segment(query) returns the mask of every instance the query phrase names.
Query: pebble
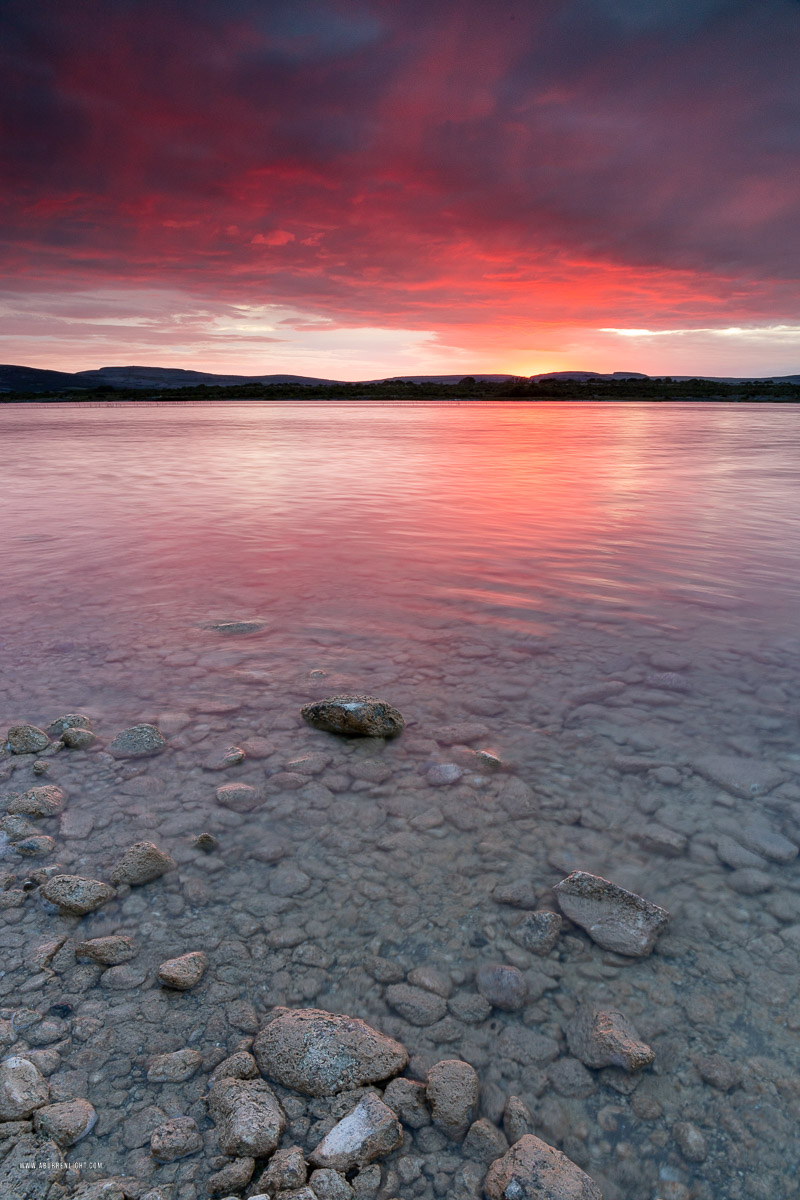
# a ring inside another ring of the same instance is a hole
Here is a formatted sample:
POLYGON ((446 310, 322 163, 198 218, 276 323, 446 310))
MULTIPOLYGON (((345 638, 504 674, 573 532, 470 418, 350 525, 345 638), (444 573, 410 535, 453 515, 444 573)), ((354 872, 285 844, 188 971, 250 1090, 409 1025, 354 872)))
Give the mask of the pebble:
POLYGON ((622 1013, 615 1009, 595 1009, 588 1005, 580 1007, 567 1025, 566 1034, 571 1054, 586 1066, 597 1068, 609 1066, 621 1067, 628 1071, 639 1070, 653 1062, 655 1054, 651 1048, 641 1041, 635 1027, 622 1013))
POLYGON ((735 870, 726 878, 727 885, 737 893, 744 895, 759 895, 772 889, 775 885, 774 879, 767 873, 756 868, 747 867, 735 870))
POLYGON ((309 1163, 315 1167, 331 1169, 346 1172, 357 1166, 363 1167, 389 1154, 403 1144, 404 1138, 402 1127, 395 1113, 374 1093, 369 1093, 359 1101, 356 1107, 335 1125, 309 1155, 309 1163))
POLYGON ((401 1077, 391 1080, 384 1091, 384 1101, 399 1117, 404 1124, 413 1129, 419 1129, 431 1124, 431 1115, 426 1103, 425 1086, 422 1082, 401 1077))
POLYGON ((163 753, 167 747, 166 739, 155 726, 144 723, 129 728, 117 734, 108 747, 108 752, 116 759, 134 759, 150 757, 163 753))
POLYGON ((581 871, 575 871, 553 888, 562 913, 585 930, 594 941, 605 949, 628 956, 642 957, 650 954, 657 939, 670 921, 667 911, 641 897, 601 877, 581 871))
POLYGON ((77 944, 74 951, 76 959, 85 958, 102 965, 113 966, 127 961, 136 955, 136 949, 132 939, 125 935, 112 935, 83 941, 77 944))
POLYGON ((798 854, 798 846, 778 832, 764 825, 748 825, 737 835, 743 846, 763 857, 785 865, 795 860, 798 854))
POLYGON ((525 949, 538 956, 545 956, 554 948, 559 939, 563 925, 563 921, 560 915, 547 909, 526 914, 510 933, 513 939, 525 949))
POLYGON ((587 1200, 603 1200, 600 1190, 591 1178, 565 1155, 533 1135, 526 1134, 503 1156, 490 1165, 484 1184, 487 1200, 508 1200, 512 1197, 524 1200, 587 1200))
POLYGON ((650 852, 659 854, 664 857, 675 858, 682 856, 685 852, 688 840, 686 836, 656 823, 651 823, 633 834, 634 840, 644 849, 650 852))
POLYGON ((523 880, 502 881, 495 885, 491 894, 493 899, 496 903, 518 908, 532 910, 536 908, 539 902, 539 890, 530 880, 522 879, 523 880))
POLYGON ((289 1009, 279 1015, 260 1032, 253 1044, 253 1052, 262 1075, 306 1095, 329 1096, 367 1084, 382 1081, 400 1073, 408 1063, 408 1053, 400 1043, 375 1030, 359 1019, 314 1009, 289 1009))
POLYGON ((510 1094, 505 1103, 502 1116, 503 1129, 510 1145, 514 1145, 521 1138, 532 1131, 534 1122, 531 1111, 521 1098, 510 1094))
POLYGON ((597 1082, 589 1070, 576 1058, 566 1056, 558 1059, 548 1068, 547 1075, 554 1090, 560 1095, 570 1098, 585 1099, 597 1092, 597 1082))
POLYGON ((41 858, 46 857, 53 853, 56 847, 54 839, 50 836, 38 834, 15 841, 14 850, 23 857, 41 858))
POLYGON ((183 991, 192 988, 200 981, 208 966, 208 959, 205 953, 201 951, 187 953, 181 956, 162 962, 158 969, 158 978, 163 985, 170 988, 183 991))
POLYGON ((311 885, 311 877, 299 868, 288 865, 283 865, 278 867, 270 874, 268 886, 271 894, 280 897, 290 897, 304 893, 311 885))
POLYGON ((60 738, 66 730, 79 729, 90 730, 92 725, 90 718, 84 714, 65 714, 52 722, 47 728, 46 733, 51 738, 60 738))
POLYGON ((115 889, 109 885, 98 880, 72 875, 53 875, 41 887, 41 895, 51 903, 56 905, 62 912, 78 916, 82 916, 97 909, 117 895, 115 889))
POLYGON ((449 1010, 456 1019, 467 1024, 480 1024, 490 1016, 492 1007, 488 1000, 478 993, 460 993, 450 999, 448 1003, 449 1010))
POLYGON ((276 1096, 264 1079, 245 1080, 226 1077, 216 1081, 208 1092, 209 1113, 217 1128, 217 1136, 220 1149, 224 1154, 266 1157, 276 1149, 286 1125, 286 1116, 276 1096))
POLYGON ((478 991, 493 1007, 510 1012, 515 1012, 524 1008, 528 995, 528 986, 524 976, 518 968, 510 965, 493 963, 481 966, 476 973, 476 984, 478 991))
POLYGON ((734 795, 747 799, 770 792, 788 778, 785 773, 771 764, 754 759, 732 755, 710 754, 695 758, 690 764, 694 771, 734 795))
POLYGON ((119 884, 140 885, 157 879, 176 867, 176 861, 150 841, 142 841, 129 846, 113 870, 111 876, 112 883, 119 884))
POLYGON ((11 1056, 0 1062, 0 1121, 14 1121, 30 1117, 35 1111, 48 1103, 49 1095, 48 1084, 36 1066, 27 1059, 20 1056, 11 1056))
POLYGON ((463 1142, 463 1153, 468 1158, 486 1165, 505 1154, 509 1147, 508 1141, 502 1131, 495 1125, 484 1117, 472 1123, 463 1142))
POLYGON ((153 1132, 150 1141, 151 1153, 158 1162, 171 1163, 200 1151, 203 1145, 202 1138, 195 1120, 189 1117, 176 1117, 158 1126, 153 1132))
MULTIPOLYGON (((336 1171, 329 1169, 317 1169, 312 1172, 309 1179, 312 1195, 318 1200, 353 1200, 355 1193, 344 1177, 336 1171)), ((259 1200, 259 1197, 252 1197, 251 1200, 259 1200)))
POLYGON ((413 969, 408 974, 407 979, 410 984, 419 987, 448 999, 452 993, 452 983, 449 977, 443 972, 431 966, 424 965, 413 969))
POLYGON ((142 986, 148 977, 146 967, 123 964, 117 966, 113 966, 104 971, 100 978, 100 985, 107 990, 131 990, 142 986))
POLYGON ((68 748, 73 749, 86 750, 90 748, 97 740, 96 734, 89 729, 81 728, 68 728, 62 733, 61 738, 62 743, 68 748))
POLYGON ((396 984, 388 986, 385 993, 386 1003, 412 1025, 423 1027, 432 1025, 443 1018, 447 1011, 447 1004, 444 998, 428 991, 408 984, 396 984))
POLYGON ((364 695, 339 695, 305 705, 301 710, 302 718, 314 728, 349 736, 394 737, 404 729, 405 720, 401 713, 390 704, 377 698, 364 695))
POLYGON ((673 1128, 672 1133, 683 1157, 687 1162, 700 1163, 706 1160, 708 1153, 707 1141, 700 1129, 691 1122, 679 1122, 673 1128))
POLYGON ((202 765, 204 769, 211 771, 221 771, 241 764, 246 758, 245 751, 239 746, 230 746, 220 751, 216 751, 207 757, 202 765))
POLYGON ((742 1072, 740 1067, 726 1059, 721 1054, 712 1054, 698 1059, 695 1064, 699 1074, 703 1081, 718 1090, 725 1092, 729 1091, 740 1083, 742 1079, 742 1072))
POLYGON ((207 1188, 209 1195, 219 1195, 231 1193, 235 1191, 240 1192, 251 1180, 255 1167, 255 1157, 241 1156, 228 1163, 218 1171, 214 1172, 208 1179, 207 1188))
POLYGON ((258 1181, 258 1188, 265 1192, 287 1190, 304 1186, 307 1180, 307 1166, 302 1148, 299 1145, 276 1150, 258 1181))
POLYGON ((55 785, 43 785, 29 789, 24 793, 13 797, 7 805, 7 811, 11 814, 20 814, 45 817, 53 816, 60 812, 64 802, 65 796, 63 791, 55 785))
POLYGON ((437 1062, 428 1072, 426 1078, 426 1098, 431 1110, 433 1123, 451 1140, 462 1141, 476 1116, 479 1090, 479 1079, 474 1069, 469 1063, 453 1059, 437 1062))
POLYGON ((430 786, 438 787, 445 786, 457 783, 462 778, 463 772, 460 766, 454 763, 438 763, 431 766, 427 771, 425 777, 430 786))
POLYGON ((164 1083, 178 1083, 187 1081, 195 1074, 203 1062, 202 1055, 197 1051, 190 1048, 185 1048, 174 1052, 156 1056, 150 1060, 147 1070, 147 1082, 164 1083))
POLYGON ((38 753, 45 749, 50 743, 50 739, 45 731, 33 725, 23 724, 9 729, 7 735, 7 745, 12 754, 18 755, 23 754, 38 753))
POLYGON ((85 1099, 80 1098, 43 1106, 34 1112, 33 1124, 36 1131, 52 1138, 62 1147, 70 1147, 92 1131, 97 1121, 97 1114, 93 1106, 85 1099))
POLYGON ((246 813, 256 810, 266 802, 266 796, 251 785, 241 782, 234 782, 222 785, 216 789, 216 798, 218 803, 224 807, 238 813, 246 813))

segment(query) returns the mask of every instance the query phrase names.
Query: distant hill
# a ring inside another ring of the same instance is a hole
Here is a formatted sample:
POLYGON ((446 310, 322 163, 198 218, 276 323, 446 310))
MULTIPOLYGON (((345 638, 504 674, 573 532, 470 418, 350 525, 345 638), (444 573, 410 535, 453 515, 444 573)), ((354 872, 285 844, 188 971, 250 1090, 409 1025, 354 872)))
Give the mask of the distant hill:
POLYGON ((509 374, 492 374, 412 375, 388 377, 351 384, 329 379, 286 374, 246 375, 227 375, 172 368, 137 366, 108 367, 71 373, 16 365, 0 365, 0 393, 36 394, 41 393, 108 390, 175 390, 184 388, 289 385, 303 388, 369 386, 393 383, 415 385, 426 384, 448 386, 463 384, 468 388, 475 384, 570 382, 581 384, 667 379, 677 383, 695 380, 727 384, 751 383, 800 384, 800 374, 772 377, 649 376, 641 373, 620 371, 606 374, 587 371, 548 372, 527 377, 509 374))

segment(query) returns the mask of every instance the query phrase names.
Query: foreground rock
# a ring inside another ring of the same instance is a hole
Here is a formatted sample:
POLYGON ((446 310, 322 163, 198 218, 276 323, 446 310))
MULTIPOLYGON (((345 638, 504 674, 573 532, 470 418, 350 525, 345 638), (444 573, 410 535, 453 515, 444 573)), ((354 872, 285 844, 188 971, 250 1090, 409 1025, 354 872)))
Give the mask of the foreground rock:
POLYGON ((44 785, 32 788, 25 792, 12 798, 6 807, 9 814, 15 814, 46 817, 57 815, 62 809, 65 797, 63 791, 55 785, 44 785))
POLYGON ((501 1158, 492 1163, 487 1174, 484 1186, 487 1200, 602 1200, 602 1194, 591 1178, 562 1153, 531 1134, 524 1136, 501 1158))
POLYGON ((202 1055, 197 1051, 190 1048, 185 1048, 177 1051, 156 1056, 148 1063, 147 1076, 148 1082, 163 1083, 173 1083, 186 1082, 195 1074, 202 1064, 202 1055))
POLYGON ((260 1032, 253 1045, 253 1052, 262 1074, 306 1095, 325 1096, 384 1080, 400 1073, 408 1063, 408 1053, 401 1044, 375 1030, 359 1019, 314 1009, 294 1009, 283 1012, 260 1032))
POLYGON ((213 1084, 208 1095, 209 1113, 216 1126, 220 1150, 225 1154, 237 1156, 267 1157, 276 1149, 286 1124, 285 1114, 269 1085, 262 1079, 250 1080, 223 1078, 213 1084))
POLYGON ((109 936, 86 940, 79 943, 75 948, 75 959, 88 959, 98 964, 111 967, 129 961, 136 953, 136 948, 131 938, 125 935, 109 935, 109 936))
POLYGON ((108 747, 108 751, 117 759, 151 757, 161 753, 167 748, 167 743, 161 732, 154 726, 146 723, 134 726, 117 734, 108 747))
POLYGON ((395 1113, 373 1092, 362 1099, 356 1107, 333 1127, 309 1156, 309 1161, 313 1166, 346 1172, 357 1166, 361 1167, 387 1155, 403 1144, 404 1137, 401 1125, 395 1113))
POLYGON ((607 950, 634 957, 643 957, 650 954, 657 938, 665 929, 670 919, 667 911, 641 897, 603 878, 581 871, 575 871, 554 887, 560 909, 567 918, 583 928, 595 942, 607 950))
POLYGON ((163 1163, 171 1163, 201 1150, 203 1145, 202 1138, 196 1123, 191 1117, 176 1117, 157 1127, 153 1132, 150 1142, 151 1153, 156 1160, 163 1163))
POLYGON ((637 1071, 653 1062, 655 1054, 650 1047, 641 1041, 635 1027, 622 1013, 615 1009, 599 1010, 584 1006, 578 1010, 567 1027, 567 1038, 571 1053, 585 1065, 594 1068, 610 1066, 621 1067, 628 1071, 637 1071))
POLYGON ((113 884, 137 885, 152 881, 176 867, 176 861, 150 841, 141 841, 130 846, 114 868, 111 877, 113 884))
POLYGON ((34 1114, 34 1130, 51 1138, 63 1147, 72 1146, 92 1131, 97 1121, 97 1114, 93 1106, 86 1099, 75 1099, 41 1107, 34 1114))
POLYGON ((12 754, 25 754, 42 752, 50 743, 50 739, 45 731, 36 726, 24 724, 10 728, 7 735, 7 741, 8 747, 12 754))
POLYGON ((5 1200, 47 1200, 64 1194, 61 1184, 67 1169, 61 1151, 53 1140, 29 1133, 19 1137, 11 1147, 0 1167, 0 1195, 5 1200))
POLYGON ((433 1066, 427 1074, 426 1087, 426 1097, 431 1109, 433 1121, 451 1140, 462 1141, 475 1117, 478 1103, 479 1081, 475 1070, 467 1063, 460 1060, 443 1060, 433 1066))
POLYGON ((176 990, 188 990, 199 982, 208 966, 208 957, 201 951, 195 951, 161 963, 158 969, 158 978, 163 985, 176 990))
POLYGON ((0 1121, 18 1121, 30 1117, 34 1111, 47 1104, 49 1097, 49 1088, 47 1082, 34 1064, 25 1058, 18 1056, 12 1056, 0 1063, 0 1121))
POLYGON ((401 713, 387 702, 365 695, 341 695, 308 704, 301 709, 302 718, 314 728, 352 736, 392 737, 400 733, 404 727, 405 721, 401 713))
POLYGON ((117 895, 114 888, 100 881, 78 876, 66 875, 56 875, 47 880, 41 887, 41 893, 43 897, 62 911, 71 915, 82 916, 97 909, 117 895))

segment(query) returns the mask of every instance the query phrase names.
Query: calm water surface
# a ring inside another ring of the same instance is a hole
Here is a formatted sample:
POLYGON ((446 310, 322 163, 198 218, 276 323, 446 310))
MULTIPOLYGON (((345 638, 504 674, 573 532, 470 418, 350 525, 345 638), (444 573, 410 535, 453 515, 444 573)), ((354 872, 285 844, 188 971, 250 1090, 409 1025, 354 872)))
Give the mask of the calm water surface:
MULTIPOLYGON (((607 1200, 757 1200, 798 1194, 800 870, 794 857, 800 837, 800 630, 800 414, 789 406, 374 404, 139 405, 0 406, 1 728, 84 711, 100 737, 96 749, 55 754, 46 776, 68 794, 62 817, 37 822, 57 843, 49 858, 22 858, 10 844, 0 866, 6 893, 0 1016, 70 1006, 56 1055, 25 1029, 10 1052, 38 1052, 55 1100, 86 1096, 99 1112, 98 1126, 67 1157, 103 1163, 83 1175, 174 1184, 171 1200, 204 1196, 217 1147, 203 1097, 213 1065, 247 1041, 273 1005, 316 1006, 361 1016, 408 1046, 416 1079, 441 1058, 465 1058, 481 1076, 481 1115, 499 1124, 509 1094, 531 1107, 534 1131, 595 1177, 607 1200), (674 919, 649 959, 611 956, 571 926, 544 957, 526 948, 521 907, 499 902, 509 884, 524 885, 526 907, 555 908, 551 887, 574 868, 601 874, 669 909, 674 919), (67 872, 105 879, 127 844, 153 839, 176 858, 179 871, 129 892, 82 920, 52 914, 23 881, 56 862, 67 872), (657 1053, 654 1067, 635 1076, 586 1069, 569 1056, 564 1031, 578 1003, 622 1009, 657 1053), (346 691, 377 693, 403 710, 408 728, 392 743, 343 741, 304 726, 298 708, 310 700, 346 691), (529 1000, 519 1012, 478 1011, 474 974, 484 962, 510 962, 525 974, 529 1000), (171 1115, 192 1115, 204 1133, 206 1152, 160 1167, 148 1151, 151 1129, 171 1115), (143 762, 113 761, 103 748, 121 728, 155 721, 169 738, 168 752, 143 762), (77 939, 129 932, 140 946, 135 959, 110 971, 74 960, 77 939), (211 962, 193 993, 165 993, 154 974, 163 959, 201 948, 211 962), (188 1045, 201 1051, 204 1066, 182 1084, 147 1081, 150 1058, 188 1045), (218 786, 241 781, 255 787, 258 808, 238 813, 217 802, 218 786), (409 977, 431 1000, 424 1012, 393 1005, 391 987, 409 977), (34 948, 66 934, 68 940, 40 970, 34 948), (247 752, 240 766, 210 769, 231 744, 247 752), (210 855, 192 845, 203 830, 220 840, 210 855), (215 623, 254 622, 251 632, 221 632, 215 623), (502 761, 498 770, 475 753, 486 749, 502 761)), ((477 1197, 483 1168, 432 1128, 406 1132, 406 1147, 358 1183, 359 1195, 477 1197)), ((311 1150, 327 1127, 321 1101, 305 1108, 286 1093, 292 1141, 311 1150)), ((0 760, 5 796, 38 783, 29 757, 0 760)))

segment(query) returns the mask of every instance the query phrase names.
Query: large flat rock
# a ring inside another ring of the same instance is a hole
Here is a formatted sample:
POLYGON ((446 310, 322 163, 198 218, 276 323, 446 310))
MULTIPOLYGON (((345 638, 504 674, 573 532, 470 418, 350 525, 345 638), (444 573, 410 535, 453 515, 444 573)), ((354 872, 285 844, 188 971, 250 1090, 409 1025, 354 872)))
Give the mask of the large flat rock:
POLYGON ((408 1063, 408 1053, 400 1043, 375 1030, 358 1018, 312 1009, 285 1010, 260 1032, 254 1041, 253 1052, 263 1075, 307 1095, 326 1096, 390 1078, 400 1073, 408 1063))
POLYGON ((487 1200, 604 1200, 595 1182, 564 1154, 532 1135, 525 1135, 516 1142, 504 1156, 494 1161, 489 1167, 484 1186, 487 1200))
POLYGON ((586 872, 575 871, 554 887, 560 909, 567 918, 583 928, 596 943, 608 950, 628 956, 641 957, 649 955, 657 938, 669 923, 669 913, 664 909, 612 882, 586 872))
POLYGON ((774 765, 767 762, 735 755, 707 754, 694 759, 690 765, 695 772, 736 796, 749 799, 755 796, 766 794, 788 779, 787 775, 774 765))

